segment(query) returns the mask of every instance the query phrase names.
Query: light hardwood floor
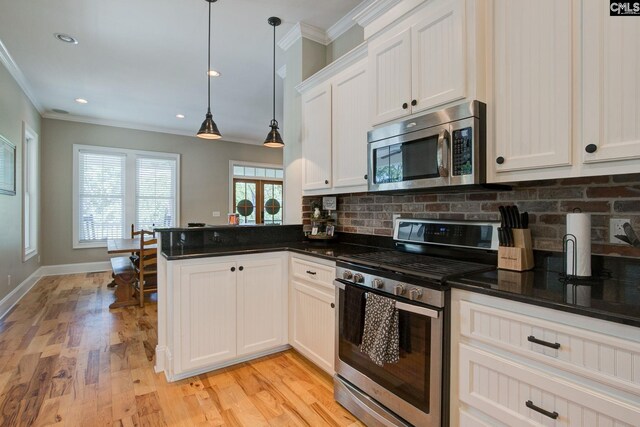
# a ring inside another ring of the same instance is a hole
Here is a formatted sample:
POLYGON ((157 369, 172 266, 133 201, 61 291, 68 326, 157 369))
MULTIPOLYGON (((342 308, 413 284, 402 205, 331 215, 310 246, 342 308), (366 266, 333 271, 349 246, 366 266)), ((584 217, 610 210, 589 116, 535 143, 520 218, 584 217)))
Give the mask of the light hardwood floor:
POLYGON ((113 290, 106 286, 111 280, 109 272, 44 277, 0 323, 0 425, 45 426, 191 426, 208 425, 231 426, 295 425, 310 426, 362 426, 352 415, 334 401, 331 378, 292 350, 173 383, 167 383, 163 374, 154 374, 154 350, 157 339, 157 305, 152 301, 143 308, 131 307, 109 310, 108 306, 113 300, 113 290))

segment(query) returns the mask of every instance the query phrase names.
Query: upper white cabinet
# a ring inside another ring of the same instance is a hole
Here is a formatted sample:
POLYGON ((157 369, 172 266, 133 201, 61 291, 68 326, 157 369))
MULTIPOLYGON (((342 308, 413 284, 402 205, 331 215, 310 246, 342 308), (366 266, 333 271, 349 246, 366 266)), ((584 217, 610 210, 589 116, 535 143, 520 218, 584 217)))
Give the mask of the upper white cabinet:
POLYGON ((543 168, 570 164, 572 133, 572 2, 551 0, 534 1, 494 0, 492 4, 493 24, 493 80, 495 95, 492 107, 494 113, 491 117, 494 131, 495 156, 493 160, 498 173, 508 171, 543 168))
POLYGON ((465 0, 435 0, 428 3, 414 15, 390 29, 370 42, 369 58, 370 88, 372 110, 372 124, 376 125, 464 98, 466 94, 465 4, 465 0))
POLYGON ((583 4, 582 48, 583 62, 583 119, 582 158, 585 163, 591 163, 614 160, 636 159, 640 158, 640 49, 640 22, 632 17, 609 17, 609 0, 586 0, 583 4))
POLYGON ((363 45, 352 54, 342 58, 301 84, 298 88, 302 94, 302 120, 303 124, 302 147, 303 193, 308 194, 321 194, 366 191, 367 185, 367 131, 369 131, 367 70, 365 56, 367 47, 363 45))
POLYGON ((488 102, 488 181, 493 182, 507 182, 640 172, 638 161, 640 157, 640 81, 640 26, 633 18, 609 16, 609 0, 545 0, 533 2, 525 0, 492 0, 490 8, 488 27, 491 33, 488 54, 491 69, 487 76, 492 88, 488 102))
POLYGON ((312 89, 302 96, 302 164, 303 190, 314 190, 331 188, 331 86, 328 82, 312 89))

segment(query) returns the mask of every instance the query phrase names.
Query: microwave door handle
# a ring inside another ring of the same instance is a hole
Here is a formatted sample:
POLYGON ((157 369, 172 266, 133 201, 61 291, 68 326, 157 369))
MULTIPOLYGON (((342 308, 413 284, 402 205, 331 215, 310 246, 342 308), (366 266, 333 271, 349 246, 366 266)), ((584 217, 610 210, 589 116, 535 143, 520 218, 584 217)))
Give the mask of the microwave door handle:
POLYGON ((439 133, 437 151, 438 172, 440 177, 449 177, 449 172, 448 170, 449 166, 448 162, 449 156, 449 134, 448 130, 444 129, 439 133))

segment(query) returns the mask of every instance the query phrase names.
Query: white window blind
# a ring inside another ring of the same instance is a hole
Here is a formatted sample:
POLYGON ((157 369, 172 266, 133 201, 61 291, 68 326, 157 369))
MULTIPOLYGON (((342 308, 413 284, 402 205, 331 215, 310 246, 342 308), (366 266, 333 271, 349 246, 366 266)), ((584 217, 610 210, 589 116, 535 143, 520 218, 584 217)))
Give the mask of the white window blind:
POLYGON ((176 189, 176 181, 177 163, 175 159, 145 157, 137 157, 136 162, 136 225, 140 228, 149 230, 155 227, 169 227, 175 225, 176 189))
POLYGON ((78 242, 86 242, 116 238, 122 238, 125 222, 125 165, 126 155, 118 153, 101 153, 81 150, 78 154, 78 242))

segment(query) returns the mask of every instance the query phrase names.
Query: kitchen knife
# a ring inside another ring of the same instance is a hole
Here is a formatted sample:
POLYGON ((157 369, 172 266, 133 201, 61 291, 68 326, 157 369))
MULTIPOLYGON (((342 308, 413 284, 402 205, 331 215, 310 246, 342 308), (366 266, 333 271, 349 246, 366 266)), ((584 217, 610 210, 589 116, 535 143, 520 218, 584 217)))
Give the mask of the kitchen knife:
POLYGON ((505 229, 504 228, 507 226, 507 215, 506 210, 504 206, 499 206, 499 210, 501 218, 501 228, 505 229))
POLYGON ((517 206, 514 205, 512 208, 515 221, 514 228, 522 228, 521 220, 520 217, 520 213, 517 206))
POLYGON ((521 222, 522 228, 528 228, 529 222, 529 216, 528 212, 523 212, 521 215, 521 222))
POLYGON ((512 206, 506 206, 505 209, 506 209, 507 217, 507 227, 510 228, 514 228, 516 224, 516 222, 512 206))
POLYGON ((503 229, 504 228, 501 227, 497 228, 497 229, 499 244, 499 246, 505 246, 504 242, 504 238, 503 236, 504 234, 503 229))
POLYGON ((514 246, 513 245, 513 241, 512 232, 511 228, 505 228, 504 231, 505 246, 510 247, 514 246))

